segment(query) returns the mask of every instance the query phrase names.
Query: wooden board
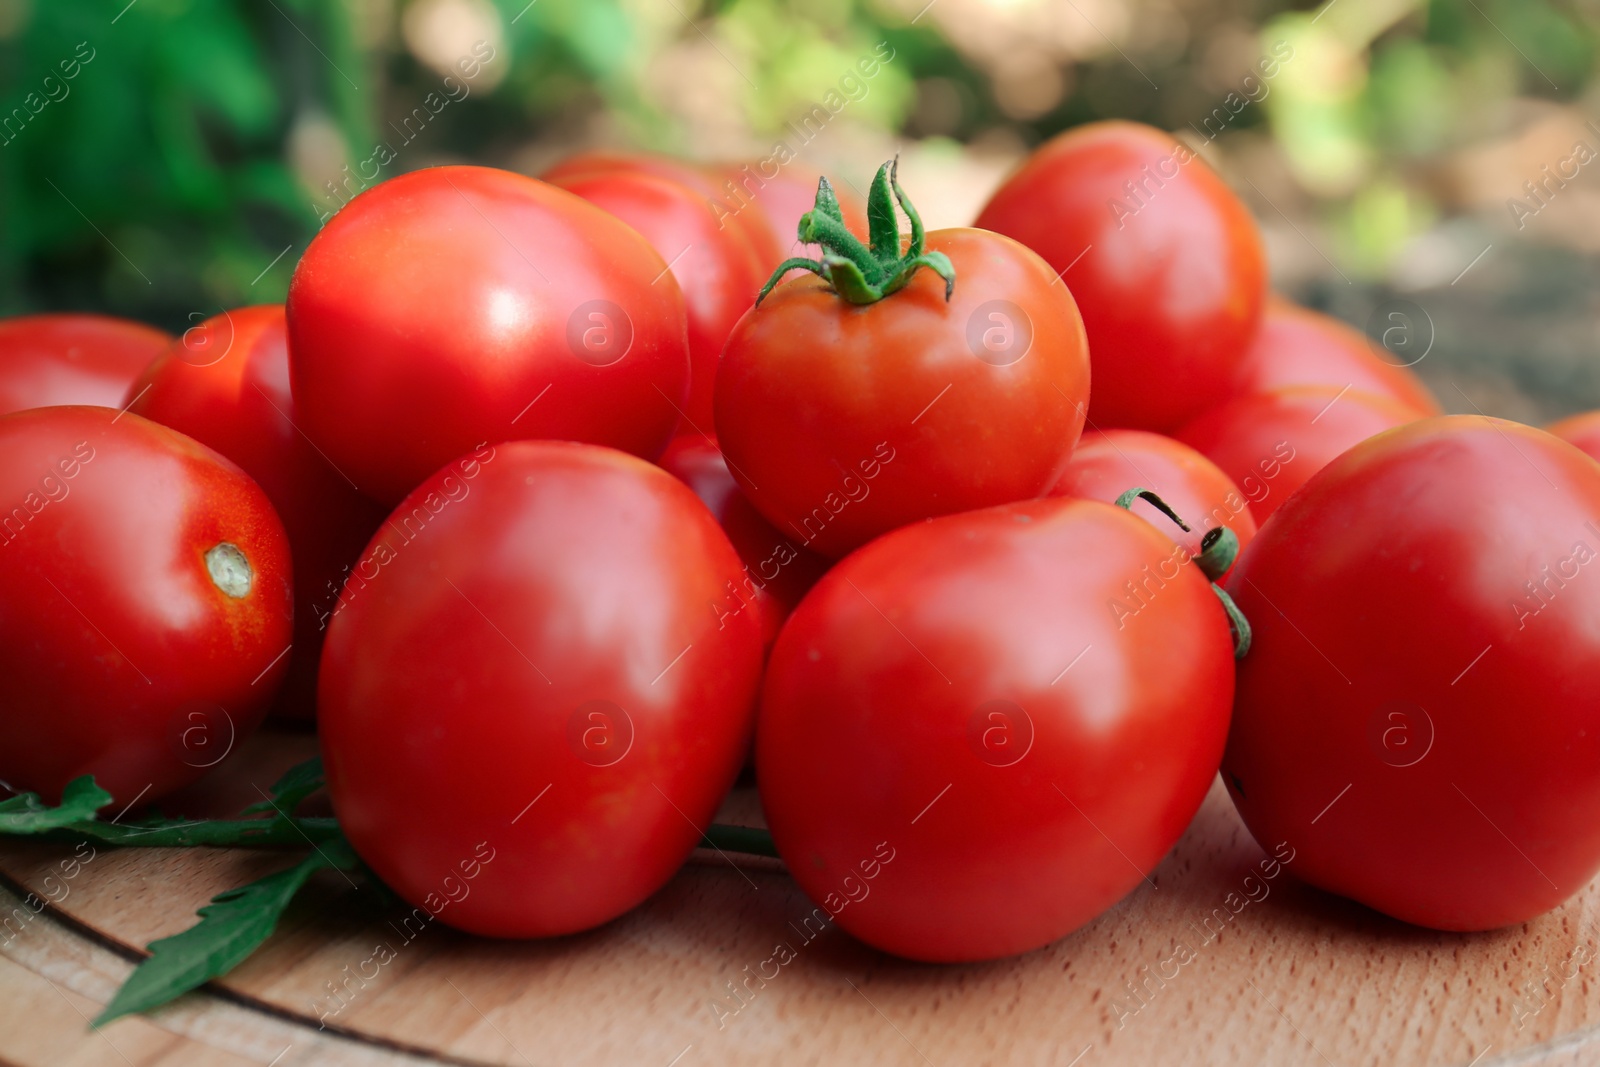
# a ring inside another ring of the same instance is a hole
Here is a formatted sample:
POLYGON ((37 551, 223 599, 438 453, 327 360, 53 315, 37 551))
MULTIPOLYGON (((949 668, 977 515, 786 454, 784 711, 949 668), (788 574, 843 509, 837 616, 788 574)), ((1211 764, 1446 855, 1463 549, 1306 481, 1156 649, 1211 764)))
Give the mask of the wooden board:
MULTIPOLYGON (((1087 928, 1027 957, 974 966, 919 966, 884 956, 831 927, 807 940, 797 927, 812 907, 777 863, 703 853, 642 908, 598 931, 543 943, 490 942, 432 925, 407 939, 401 905, 375 906, 334 874, 320 881, 264 949, 226 979, 148 1018, 121 1020, 96 1033, 86 1027, 148 941, 183 930, 210 895, 290 862, 290 856, 217 850, 102 850, 69 881, 46 883, 70 849, 27 843, 0 846, 0 907, 9 913, 29 891, 59 899, 0 946, 0 1064, 235 1065, 422 1063, 720 1065, 875 1063, 1052 1065, 1355 1064, 1566 1065, 1600 1062, 1600 1002, 1591 973, 1600 957, 1600 883, 1555 912, 1523 927, 1481 935, 1448 935, 1408 927, 1294 882, 1287 872, 1260 880, 1263 857, 1217 786, 1181 843, 1140 888, 1087 928), (787 965, 766 964, 781 943, 794 953, 787 965)), ((224 810, 238 810, 313 745, 308 737, 268 735, 251 744, 201 796, 224 810)), ((733 797, 724 816, 757 821, 750 791, 733 797)))

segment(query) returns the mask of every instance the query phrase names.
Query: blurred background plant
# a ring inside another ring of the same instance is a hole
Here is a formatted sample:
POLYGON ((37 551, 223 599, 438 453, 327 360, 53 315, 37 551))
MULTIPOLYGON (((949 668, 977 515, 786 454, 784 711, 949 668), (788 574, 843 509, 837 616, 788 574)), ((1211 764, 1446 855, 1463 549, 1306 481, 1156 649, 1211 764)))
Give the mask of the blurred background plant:
POLYGON ((1600 157, 1599 5, 1590 0, 1334 0, 1314 6, 1238 0, 364 0, 0 0, 0 310, 101 309, 179 329, 225 306, 282 299, 294 261, 325 216, 366 183, 440 161, 479 161, 532 173, 578 147, 641 147, 710 160, 761 160, 784 142, 802 166, 860 184, 889 153, 903 152, 907 181, 931 225, 963 224, 1028 147, 1069 126, 1100 117, 1129 117, 1179 132, 1227 175, 1262 220, 1278 286, 1361 325, 1377 305, 1402 293, 1425 310, 1443 356, 1418 367, 1426 376, 1449 363, 1446 405, 1529 418, 1600 403, 1600 374, 1594 366, 1596 254, 1600 252, 1600 170, 1577 158, 1580 143, 1600 157), (891 57, 863 77, 858 60, 891 57))

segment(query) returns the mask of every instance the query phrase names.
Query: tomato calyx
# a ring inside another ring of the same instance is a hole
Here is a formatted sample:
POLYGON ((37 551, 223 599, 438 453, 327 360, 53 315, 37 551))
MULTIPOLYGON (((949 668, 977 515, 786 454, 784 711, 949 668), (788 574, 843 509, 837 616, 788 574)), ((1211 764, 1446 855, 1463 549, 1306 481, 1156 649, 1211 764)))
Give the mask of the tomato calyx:
MULTIPOLYGON (((1249 623, 1230 595, 1216 582, 1232 565, 1240 549, 1237 535, 1228 527, 1218 526, 1208 531, 1201 539, 1201 552, 1191 558, 1206 576, 1227 615, 1233 640, 1235 659, 1242 659, 1248 652, 1253 640, 1249 623)), ((1133 487, 1121 494, 1114 503, 1118 507, 1129 510, 1136 499, 1143 499, 1155 507, 1186 532, 1192 532, 1192 528, 1157 494, 1141 487, 1133 487)))
POLYGON ((945 300, 950 301, 955 282, 954 266, 944 253, 926 251, 926 233, 919 215, 898 181, 898 157, 880 166, 868 194, 869 246, 861 242, 845 225, 838 199, 826 177, 820 179, 814 208, 801 217, 796 231, 800 243, 820 245, 823 254, 817 259, 793 257, 780 264, 757 295, 757 307, 788 271, 801 268, 820 276, 840 296, 856 306, 874 303, 902 289, 921 267, 931 269, 945 281, 945 300), (903 252, 896 204, 908 219, 912 234, 903 252))

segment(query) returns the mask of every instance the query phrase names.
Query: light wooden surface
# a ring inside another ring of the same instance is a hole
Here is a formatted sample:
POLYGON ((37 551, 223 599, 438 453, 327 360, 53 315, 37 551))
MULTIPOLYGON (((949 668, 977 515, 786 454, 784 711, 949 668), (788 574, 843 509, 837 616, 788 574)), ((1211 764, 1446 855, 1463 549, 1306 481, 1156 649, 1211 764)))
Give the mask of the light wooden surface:
MULTIPOLYGON (((1330 1064, 1574 1065, 1600 1063, 1600 1005, 1592 975, 1600 954, 1600 884, 1533 924, 1492 934, 1450 935, 1412 929, 1295 883, 1287 870, 1268 882, 1245 881, 1263 858, 1218 786, 1179 845, 1142 887, 1084 930, 1026 957, 978 966, 924 967, 887 958, 831 928, 807 943, 791 924, 813 908, 776 864, 702 854, 642 908, 599 931, 546 943, 493 943, 432 925, 408 943, 396 929, 403 907, 374 905, 334 874, 322 879, 263 950, 226 979, 150 1017, 119 1021, 96 1033, 86 1027, 145 943, 185 928, 208 897, 290 861, 289 855, 193 850, 103 850, 70 881, 66 895, 0 947, 0 1064, 152 1067, 386 1063, 730 1065, 787 1064, 1069 1065, 1330 1064), (726 985, 760 968, 782 942, 795 956, 740 1007, 726 985), (1229 916, 1209 943, 1202 923, 1216 908, 1229 916), (381 945, 392 952, 390 961, 360 971, 381 945), (1186 963, 1168 963, 1180 943, 1194 952, 1186 963)), ((310 746, 309 739, 278 736, 255 743, 229 771, 232 785, 211 792, 235 810, 310 746)), ((0 848, 0 905, 8 914, 71 850, 10 842, 0 848)), ((754 799, 745 793, 728 810, 750 815, 754 799)))

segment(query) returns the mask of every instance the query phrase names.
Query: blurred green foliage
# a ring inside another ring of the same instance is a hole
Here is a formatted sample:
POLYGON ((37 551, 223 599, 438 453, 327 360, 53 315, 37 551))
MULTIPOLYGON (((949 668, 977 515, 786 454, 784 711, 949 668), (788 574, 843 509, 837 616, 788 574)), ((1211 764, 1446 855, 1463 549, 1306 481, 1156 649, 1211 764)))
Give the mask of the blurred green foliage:
POLYGON ((1339 0, 1325 7, 1219 0, 1127 0, 1118 38, 1086 33, 1077 54, 1054 54, 1021 96, 1001 85, 1023 57, 1016 42, 995 44, 992 20, 1087 17, 1067 0, 948 0, 930 12, 886 0, 183 0, 0 0, 0 311, 95 307, 178 327, 227 305, 283 299, 292 265, 332 201, 325 181, 384 142, 398 144, 395 124, 441 86, 441 25, 476 21, 497 44, 493 71, 383 169, 382 176, 449 158, 522 166, 552 145, 577 145, 600 137, 688 155, 705 152, 707 119, 719 102, 754 152, 882 40, 896 53, 849 118, 906 137, 1030 144, 1077 122, 1113 115, 1198 131, 1274 43, 1293 47, 1266 94, 1228 117, 1225 137, 1272 137, 1313 211, 1338 233, 1356 269, 1377 269, 1401 242, 1439 217, 1426 175, 1431 161, 1492 134, 1507 101, 1521 96, 1580 102, 1594 79, 1600 24, 1592 7, 1540 0, 1339 0), (1249 47, 1236 55, 1217 45, 1241 34, 1249 47))

